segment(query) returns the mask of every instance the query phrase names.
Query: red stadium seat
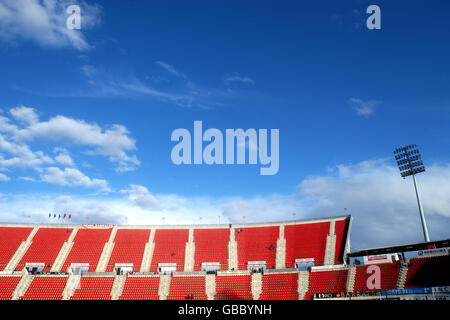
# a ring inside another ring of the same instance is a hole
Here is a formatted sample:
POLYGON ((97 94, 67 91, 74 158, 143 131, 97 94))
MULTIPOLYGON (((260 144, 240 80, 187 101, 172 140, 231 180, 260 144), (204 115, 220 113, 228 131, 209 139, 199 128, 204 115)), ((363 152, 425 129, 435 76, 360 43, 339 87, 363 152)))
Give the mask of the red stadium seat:
POLYGON ((195 229, 194 232, 195 254, 194 271, 200 271, 203 262, 219 262, 221 270, 228 270, 228 246, 230 239, 230 228, 225 229, 195 229), (212 239, 214 239, 214 246, 211 246, 212 239))
POLYGON ((251 288, 251 275, 224 275, 216 277, 216 293, 214 299, 217 300, 252 300, 253 298, 251 288))
POLYGON ((12 299, 12 295, 14 291, 21 279, 21 276, 0 276, 0 300, 10 300, 12 299))
POLYGON ((50 276, 38 275, 40 276, 35 276, 33 280, 22 297, 23 300, 62 300, 63 292, 67 282, 68 276, 50 276))
POLYGON ((167 300, 207 300, 205 289, 205 276, 174 276, 171 280, 170 290, 167 300))
POLYGON ((275 264, 277 241, 279 237, 279 226, 269 226, 265 227, 255 227, 235 228, 235 238, 237 243, 238 253, 238 270, 247 270, 247 263, 250 261, 266 261, 266 267, 269 269, 275 268, 275 264))
POLYGON ((158 267, 158 263, 177 263, 177 271, 184 271, 185 254, 185 250, 186 242, 188 242, 189 233, 189 229, 156 229, 154 241, 155 245, 150 271, 157 271, 158 267))
POLYGON ((75 291, 73 295, 70 299, 73 300, 111 300, 111 292, 114 281, 114 276, 101 276, 97 277, 93 276, 83 276, 80 280, 79 287, 75 291))
POLYGON ((139 271, 144 253, 145 245, 148 242, 151 229, 119 229, 115 236, 114 242, 115 244, 110 258, 107 266, 106 271, 113 271, 115 263, 133 263, 133 271, 139 271))
POLYGON ((21 228, 13 227, 0 227, 0 271, 4 270, 4 269, 22 242, 26 240, 28 236, 31 232, 33 228, 29 228, 19 227, 21 228))
POLYGON ((127 277, 122 293, 118 300, 159 300, 158 292, 160 277, 158 276, 134 276, 130 277, 127 277))

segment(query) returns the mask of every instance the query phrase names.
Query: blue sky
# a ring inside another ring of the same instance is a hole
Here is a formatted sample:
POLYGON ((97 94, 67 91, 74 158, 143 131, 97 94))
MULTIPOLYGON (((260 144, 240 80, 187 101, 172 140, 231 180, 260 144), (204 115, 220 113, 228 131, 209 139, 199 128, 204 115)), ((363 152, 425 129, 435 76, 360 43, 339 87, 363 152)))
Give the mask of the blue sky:
POLYGON ((450 28, 447 15, 450 5, 442 1, 342 1, 197 1, 190 3, 179 1, 18 1, 0 0, 0 125, 0 214, 3 221, 47 222, 48 211, 72 211, 76 221, 143 224, 166 223, 209 223, 226 222, 255 222, 352 214, 356 218, 352 236, 356 247, 422 241, 421 229, 411 180, 400 179, 392 154, 395 146, 418 143, 428 169, 419 178, 431 239, 447 238, 450 225, 450 141, 449 137, 450 109, 449 84, 450 28), (192 132, 194 120, 202 120, 204 129, 280 129, 279 173, 266 177, 259 174, 260 165, 173 165, 169 154, 176 143, 170 141, 171 133, 178 128, 185 128, 192 132), (67 30, 65 8, 72 4, 81 6, 81 30, 67 30), (368 30, 366 8, 375 3, 381 8, 381 30, 368 30))

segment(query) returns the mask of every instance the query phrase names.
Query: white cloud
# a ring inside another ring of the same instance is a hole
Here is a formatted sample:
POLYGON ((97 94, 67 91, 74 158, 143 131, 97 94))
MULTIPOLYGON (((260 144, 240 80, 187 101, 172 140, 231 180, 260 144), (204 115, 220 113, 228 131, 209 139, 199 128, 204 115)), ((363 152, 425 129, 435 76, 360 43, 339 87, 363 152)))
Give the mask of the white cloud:
POLYGON ((29 182, 32 182, 37 181, 33 178, 31 177, 19 177, 16 179, 25 181, 29 182))
POLYGON ((45 194, 35 194, 31 195, 17 194, 3 197, 0 202, 0 222, 10 222, 12 221, 26 223, 58 223, 58 218, 49 218, 49 213, 71 213, 71 219, 65 221, 76 224, 89 223, 123 224, 126 223, 126 217, 122 214, 127 208, 122 204, 109 200, 105 200, 96 196, 95 198, 85 197, 74 197, 65 195, 45 194))
POLYGON ((92 179, 85 175, 77 169, 71 168, 66 168, 62 170, 56 167, 47 167, 44 173, 41 174, 41 180, 48 183, 64 186, 77 187, 97 188, 101 190, 106 192, 111 191, 108 186, 108 181, 101 179, 92 179))
POLYGON ((138 185, 130 185, 128 190, 126 189, 119 191, 123 194, 128 194, 128 200, 131 202, 144 209, 148 209, 150 210, 158 208, 158 202, 156 199, 149 191, 146 187, 138 185))
POLYGON ((365 101, 361 99, 352 97, 348 101, 348 102, 352 107, 355 111, 357 115, 361 116, 368 117, 374 114, 375 108, 377 105, 381 104, 381 101, 375 100, 371 100, 365 101))
MULTIPOLYGON (((387 160, 363 161, 355 165, 341 165, 336 167, 335 175, 306 178, 300 185, 300 190, 303 200, 307 201, 309 214, 314 216, 339 214, 344 212, 343 208, 348 208, 347 212, 353 215, 355 219, 352 231, 352 237, 359 248, 364 247, 406 243, 423 241, 421 226, 413 185, 410 179, 401 179, 397 168, 390 165, 387 160)), ((431 239, 447 238, 450 228, 450 166, 443 166, 435 165, 427 167, 427 172, 418 176, 425 214, 427 219, 431 239)))
POLYGON ((242 76, 237 73, 233 73, 235 74, 227 75, 224 80, 224 81, 226 85, 229 85, 233 83, 242 83, 252 85, 256 84, 254 83, 256 82, 252 79, 248 77, 242 76))
POLYGON ((14 42, 18 40, 25 40, 34 42, 44 47, 56 48, 67 47, 71 47, 80 51, 92 48, 83 34, 83 31, 97 25, 100 21, 100 7, 83 1, 73 1, 65 0, 61 1, 53 0, 44 0, 46 1, 32 0, 19 1, 13 0, 0 0, 0 39, 9 42, 14 42), (67 7, 74 4, 79 5, 81 10, 81 30, 71 30, 67 28, 66 21, 69 16, 66 12, 67 7))
POLYGON ((90 78, 94 77, 97 73, 97 72, 96 68, 91 65, 83 65, 81 68, 81 70, 86 77, 90 78))
POLYGON ((23 106, 9 109, 10 118, 0 115, 0 168, 32 168, 41 172, 42 166, 57 163, 67 166, 74 166, 74 162, 69 153, 65 148, 56 147, 54 152, 59 154, 53 159, 40 150, 36 151, 31 150, 30 143, 36 141, 44 143, 52 142, 56 144, 61 143, 72 146, 88 147, 83 153, 90 155, 97 155, 104 156, 117 165, 116 172, 125 172, 135 170, 140 163, 136 156, 128 153, 136 149, 135 140, 130 137, 130 133, 125 126, 118 124, 102 127, 94 123, 88 123, 84 121, 60 115, 53 117, 46 121, 40 121, 35 109, 23 106))
POLYGON ((12 167, 25 168, 32 168, 40 171, 40 166, 54 163, 53 159, 46 155, 41 151, 33 152, 29 147, 29 146, 23 143, 15 141, 1 134, 0 135, 0 168, 8 168, 12 167), (4 153, 11 155, 9 158, 5 158, 4 153))
POLYGON ((134 156, 127 155, 126 151, 136 150, 135 140, 130 137, 130 133, 125 126, 117 124, 112 125, 106 128, 102 128, 94 123, 88 123, 82 120, 70 118, 62 115, 58 115, 46 121, 42 121, 31 125, 19 130, 16 135, 17 139, 28 141, 37 140, 59 142, 67 142, 75 145, 93 147, 86 152, 90 154, 106 156, 113 162, 118 163, 117 171, 130 171, 140 164, 139 160, 134 156))
POLYGON ((171 65, 165 62, 161 61, 156 61, 155 64, 159 66, 165 70, 167 72, 174 76, 185 79, 186 77, 187 79, 186 75, 178 71, 171 65))
POLYGON ((10 181, 10 178, 4 174, 0 173, 0 182, 5 182, 10 181))
POLYGON ((10 119, 6 117, 2 116, 0 116, 0 133, 13 134, 15 134, 18 130, 18 129, 17 125, 12 124, 10 119))
MULTIPOLYGON (((83 65, 80 70, 84 74, 89 85, 87 89, 74 92, 58 93, 56 96, 99 97, 124 97, 137 99, 148 98, 153 99, 185 108, 210 109, 223 104, 215 100, 231 97, 231 91, 226 91, 201 87, 188 80, 177 83, 171 83, 170 87, 158 88, 157 85, 161 85, 161 81, 144 81, 134 75, 116 75, 90 65, 83 65)), ((153 78, 146 76, 147 80, 153 78)), ((171 72, 177 72, 174 68, 171 72)), ((47 95, 55 96, 53 93, 47 95)), ((180 72, 178 77, 182 77, 180 72)))
POLYGON ((10 109, 10 113, 17 121, 30 125, 34 124, 38 122, 39 118, 34 109, 32 108, 26 107, 22 105, 15 108, 10 109))
POLYGON ((74 166, 74 163, 68 152, 65 148, 61 148, 57 147, 56 149, 55 147, 54 153, 58 153, 58 154, 54 159, 59 163, 64 166, 68 166, 70 167, 74 166))

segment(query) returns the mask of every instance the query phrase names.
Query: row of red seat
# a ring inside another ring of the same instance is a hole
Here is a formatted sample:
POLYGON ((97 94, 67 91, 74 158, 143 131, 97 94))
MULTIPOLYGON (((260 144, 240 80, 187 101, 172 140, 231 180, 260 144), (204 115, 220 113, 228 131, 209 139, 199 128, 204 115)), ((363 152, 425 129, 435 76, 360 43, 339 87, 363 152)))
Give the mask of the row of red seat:
MULTIPOLYGON (((301 223, 285 226, 286 252, 286 267, 294 267, 295 258, 314 258, 317 266, 323 264, 326 240, 329 230, 330 222, 322 222, 301 223)), ((277 245, 280 229, 279 225, 278 226, 254 227, 235 228, 234 233, 238 249, 238 270, 247 270, 247 261, 266 261, 266 266, 270 269, 275 268, 275 264, 277 245)), ((67 271, 71 263, 89 263, 89 271, 95 271, 105 245, 110 237, 112 228, 79 228, 73 240, 73 245, 60 271, 67 271)), ((202 262, 219 262, 222 270, 228 270, 228 247, 230 236, 230 228, 195 228, 194 233, 195 254, 194 259, 194 271, 201 270, 202 262)), ((34 236, 31 245, 16 267, 16 270, 22 270, 27 262, 45 263, 44 271, 49 271, 64 243, 71 236, 72 228, 56 228, 40 227, 34 236)), ((133 229, 119 228, 114 238, 114 247, 108 262, 106 271, 112 271, 116 263, 133 263, 133 271, 140 271, 145 245, 149 241, 150 229, 133 229)), ((186 245, 189 235, 189 229, 156 229, 154 240, 155 245, 149 271, 156 271, 160 262, 177 263, 177 271, 183 271, 186 245)), ((0 227, 0 271, 4 269, 21 243, 26 240, 33 228, 9 227, 0 227)), ((337 237, 336 256, 339 257, 347 229, 345 220, 336 222, 337 237)))
MULTIPOLYGON (((450 256, 419 258, 410 259, 405 286, 407 288, 442 286, 450 285, 448 274, 450 263, 450 256)), ((261 300, 269 300, 283 299, 294 300, 298 299, 298 272, 290 272, 288 273, 266 273, 262 275, 262 292, 260 296, 261 300)), ((311 299, 314 294, 321 293, 346 293, 349 269, 312 271, 309 275, 309 287, 305 297, 306 300, 311 299)), ((251 274, 246 274, 216 275, 216 293, 214 299, 219 300, 252 300, 251 285, 251 274)), ((396 289, 400 268, 400 262, 395 262, 390 264, 376 264, 380 272, 380 288, 367 288, 367 279, 374 273, 368 272, 369 266, 356 266, 354 292, 365 292, 379 290, 396 289)), ((48 300, 55 299, 61 299, 67 280, 69 276, 36 275, 22 298, 23 300, 42 299, 48 300)), ((205 275, 194 275, 192 276, 172 276, 170 290, 167 299, 183 300, 187 299, 202 300, 206 299, 205 275)), ((160 276, 127 276, 120 300, 157 300, 160 276)), ((110 295, 114 281, 114 276, 83 276, 71 300, 86 300, 112 299, 110 295)), ((17 275, 5 276, 0 275, 0 300, 9 300, 22 277, 17 275)))

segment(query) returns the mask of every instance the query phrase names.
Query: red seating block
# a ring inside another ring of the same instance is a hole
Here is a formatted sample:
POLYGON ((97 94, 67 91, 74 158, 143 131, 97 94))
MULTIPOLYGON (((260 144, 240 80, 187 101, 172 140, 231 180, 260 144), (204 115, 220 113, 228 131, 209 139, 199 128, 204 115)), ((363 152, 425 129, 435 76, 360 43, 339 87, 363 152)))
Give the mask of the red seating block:
POLYGON ((286 225, 284 229, 284 233, 286 241, 286 267, 291 268, 295 267, 295 259, 310 258, 314 258, 316 266, 323 265, 325 252, 327 235, 329 234, 330 222, 321 222, 290 225, 286 225))
POLYGON ((26 240, 33 228, 13 227, 0 227, 0 271, 4 270, 4 269, 22 242, 26 240))
POLYGON ((445 286, 450 286, 450 278, 449 274, 450 266, 450 256, 419 258, 414 258, 409 260, 409 264, 405 286, 405 288, 418 288, 422 287, 445 286))
POLYGON ((63 271, 67 271, 71 263, 89 263, 89 271, 95 271, 99 260, 106 242, 108 242, 112 228, 102 229, 80 228, 74 238, 74 242, 70 252, 65 261, 61 270, 63 271))
POLYGON ((115 263, 133 263, 133 271, 139 271, 141 264, 145 248, 145 244, 148 242, 151 229, 119 229, 115 236, 114 242, 115 244, 108 263, 106 271, 113 271, 115 263))
POLYGON ((238 270, 246 270, 248 261, 266 261, 266 267, 269 269, 275 268, 275 264, 277 241, 279 237, 279 226, 270 226, 266 227, 257 227, 235 228, 235 238, 237 243, 238 253, 238 270))
POLYGON ((309 288, 305 299, 310 299, 313 294, 318 293, 344 293, 347 291, 346 288, 348 272, 348 269, 344 269, 340 270, 318 271, 311 272, 309 278, 309 288))
POLYGON ((76 289, 70 300, 111 300, 111 292, 114 281, 114 276, 100 277, 85 276, 80 278, 79 288, 76 289))
POLYGON ((137 277, 127 277, 122 293, 118 300, 159 300, 158 292, 160 277, 158 276, 137 277))
POLYGON ((0 276, 0 300, 10 300, 12 299, 12 295, 14 291, 21 279, 21 276, 0 276))
POLYGON ((205 291, 205 276, 176 276, 172 277, 171 282, 169 295, 167 296, 167 300, 188 300, 188 295, 191 296, 190 300, 208 300, 205 291))
POLYGON ((262 290, 259 300, 298 300, 298 273, 296 272, 294 273, 289 273, 273 274, 271 273, 263 274, 262 279, 262 290))
POLYGON ((230 238, 230 229, 194 229, 195 254, 194 271, 199 271, 203 262, 219 262, 220 264, 221 270, 228 270, 228 246, 230 238), (211 245, 213 241, 214 245, 211 245))
POLYGON ((47 228, 41 227, 34 236, 32 240, 32 243, 16 268, 18 270, 22 270, 26 263, 44 263, 45 265, 43 271, 49 271, 57 256, 63 244, 69 237, 72 229, 66 228, 47 228))
POLYGON ((216 293, 214 299, 217 300, 253 300, 251 289, 251 275, 223 275, 216 277, 216 293))
POLYGON ((349 221, 346 219, 344 220, 336 221, 335 224, 336 243, 335 258, 335 263, 333 264, 343 264, 343 259, 345 248, 347 234, 349 225, 349 221))
POLYGON ((33 280, 25 293, 22 297, 23 300, 61 300, 62 298, 63 292, 67 282, 68 276, 35 276, 33 280))
POLYGON ((356 271, 354 287, 354 292, 363 292, 381 290, 397 289, 398 276, 400 271, 400 267, 399 263, 388 263, 386 264, 376 264, 380 269, 380 289, 369 289, 367 286, 367 280, 373 273, 367 273, 369 267, 368 265, 364 266, 357 266, 356 271))
POLYGON ((186 242, 188 242, 189 233, 189 229, 157 229, 155 233, 154 243, 155 243, 151 266, 150 271, 157 271, 158 263, 177 263, 177 271, 184 271, 185 252, 186 242))

